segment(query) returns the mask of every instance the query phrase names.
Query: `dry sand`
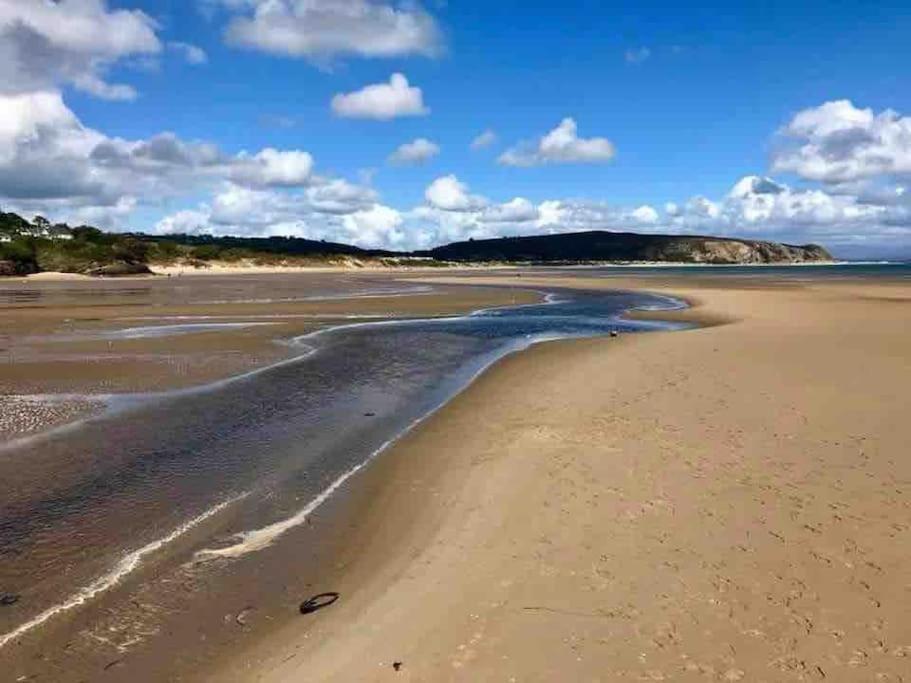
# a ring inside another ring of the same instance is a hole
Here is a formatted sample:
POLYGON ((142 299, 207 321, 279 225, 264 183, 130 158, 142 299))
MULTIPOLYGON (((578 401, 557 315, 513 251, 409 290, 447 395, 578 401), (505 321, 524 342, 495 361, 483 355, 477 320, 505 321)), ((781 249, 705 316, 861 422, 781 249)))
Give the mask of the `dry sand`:
POLYGON ((211 261, 200 267, 182 264, 168 265, 152 265, 151 269, 154 275, 178 276, 235 275, 343 273, 362 272, 384 274, 424 272, 434 274, 442 270, 449 271, 511 269, 510 265, 494 266, 487 265, 475 266, 469 264, 449 265, 432 265, 417 259, 410 262, 404 261, 396 264, 386 263, 376 260, 361 260, 349 257, 340 257, 333 262, 318 263, 314 265, 263 265, 248 261, 234 262, 211 261))
MULTIPOLYGON (((700 305, 682 316, 726 324, 691 331, 545 344, 502 361, 388 453, 356 481, 346 548, 316 590, 338 590, 343 597, 330 608, 295 620, 212 675, 217 681, 563 681, 624 680, 901 681, 911 677, 911 422, 907 417, 911 364, 911 287, 907 284, 831 283, 808 286, 685 280, 643 284, 686 296, 700 305)), ((643 287, 642 280, 575 281, 575 285, 643 287)))
POLYGON ((212 261, 200 267, 180 264, 172 265, 152 265, 151 269, 154 275, 175 276, 203 276, 220 275, 283 274, 316 273, 342 273, 354 270, 375 270, 381 272, 388 270, 380 266, 359 268, 353 265, 315 265, 311 266, 293 265, 277 265, 269 266, 250 263, 231 263, 212 261))

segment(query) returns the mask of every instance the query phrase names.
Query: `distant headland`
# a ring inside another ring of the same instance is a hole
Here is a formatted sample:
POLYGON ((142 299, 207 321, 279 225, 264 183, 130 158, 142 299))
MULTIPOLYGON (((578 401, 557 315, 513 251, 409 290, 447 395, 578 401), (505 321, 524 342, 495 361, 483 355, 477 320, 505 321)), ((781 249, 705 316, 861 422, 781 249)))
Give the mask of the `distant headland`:
POLYGON ((404 252, 360 248, 352 245, 292 237, 263 238, 203 235, 154 235, 105 232, 94 227, 54 224, 39 216, 30 221, 14 213, 0 213, 0 276, 19 276, 48 271, 104 276, 151 274, 150 266, 204 269, 216 264, 258 267, 385 267, 520 264, 547 264, 556 265, 608 263, 779 264, 832 261, 832 257, 824 247, 815 244, 801 245, 721 237, 596 231, 461 241, 422 251, 404 252))

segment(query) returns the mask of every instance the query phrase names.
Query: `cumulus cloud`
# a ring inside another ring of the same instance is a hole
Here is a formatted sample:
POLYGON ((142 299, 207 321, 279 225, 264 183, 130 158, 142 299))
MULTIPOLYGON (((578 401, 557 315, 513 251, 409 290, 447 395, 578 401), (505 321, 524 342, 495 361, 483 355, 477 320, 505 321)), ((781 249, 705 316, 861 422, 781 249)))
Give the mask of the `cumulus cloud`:
POLYGON ((440 153, 440 147, 435 143, 425 138, 418 138, 410 142, 400 145, 389 157, 389 162, 394 164, 401 165, 418 164, 423 163, 436 156, 440 153))
POLYGON ((349 93, 341 93, 334 96, 331 102, 331 108, 337 116, 349 118, 362 118, 380 120, 388 120, 399 117, 422 116, 429 113, 429 109, 424 105, 422 89, 410 85, 406 77, 400 73, 395 73, 390 78, 389 82, 369 85, 360 90, 349 93))
POLYGON ((168 48, 175 52, 179 53, 188 64, 195 65, 200 65, 208 63, 208 56, 203 49, 195 45, 178 41, 173 41, 168 43, 168 48))
POLYGON ((663 213, 653 207, 646 205, 631 209, 606 203, 580 200, 553 200, 542 202, 538 207, 540 217, 536 224, 541 231, 554 232, 600 229, 604 230, 680 234, 700 234, 780 240, 792 243, 820 242, 838 248, 848 248, 860 244, 883 245, 910 238, 908 205, 891 207, 866 204, 851 196, 829 194, 821 190, 797 190, 763 177, 749 176, 738 181, 724 197, 714 200, 701 196, 690 197, 684 203, 666 203, 663 213))
POLYGON ((632 64, 638 64, 647 60, 651 55, 651 50, 647 47, 640 47, 627 49, 624 54, 625 62, 632 64))
POLYGON ((667 212, 667 217, 657 225, 665 232, 713 234, 778 240, 798 244, 816 242, 834 248, 836 253, 851 250, 855 253, 869 253, 896 247, 906 249, 911 236, 911 203, 902 199, 902 192, 893 191, 890 196, 893 201, 872 201, 854 195, 828 192, 822 189, 797 189, 766 177, 747 176, 736 182, 726 196, 714 201, 704 197, 695 197, 667 212))
POLYGON ((631 211, 630 216, 637 224, 656 224, 659 220, 659 214, 653 207, 646 205, 642 205, 631 211))
POLYGON ((155 226, 155 232, 161 234, 199 234, 204 232, 210 216, 209 212, 205 210, 187 209, 182 209, 159 220, 155 226))
MULTIPOLYGON (((8 210, 108 228, 145 227, 129 224, 139 208, 155 210, 165 201, 177 209, 156 224, 156 231, 254 235, 291 235, 397 249, 423 248, 459 239, 600 229, 683 234, 710 234, 775 239, 792 243, 821 242, 840 253, 881 255, 891 249, 907 253, 911 244, 911 194, 897 155, 884 172, 867 170, 850 186, 842 173, 828 183, 793 187, 775 178, 753 175, 740 178, 724 196, 682 198, 662 206, 642 205, 622 206, 582 199, 550 198, 534 202, 519 196, 500 203, 476 193, 454 175, 439 176, 425 189, 425 202, 410 209, 386 206, 370 184, 320 176, 313 158, 307 151, 269 148, 250 152, 230 153, 206 141, 185 140, 168 131, 134 141, 111 136, 83 124, 65 103, 59 90, 53 89, 0 95, 0 204, 8 210), (192 194, 194 207, 178 204, 192 194), (200 193, 208 193, 206 202, 197 204, 200 193)), ((792 131, 821 139, 833 136, 846 126, 827 115, 796 117, 792 131)), ((879 125, 861 112, 847 128, 904 125, 897 115, 887 116, 879 125)), ((865 167, 881 168, 884 161, 856 154, 865 167)), ((535 151, 552 153, 553 145, 540 143, 535 151)))
POLYGON ((210 201, 192 209, 180 210, 159 220, 155 227, 158 233, 223 234, 242 236, 289 236, 317 240, 342 241, 366 247, 394 248, 407 246, 407 235, 402 229, 403 218, 397 210, 378 203, 372 190, 355 187, 343 181, 332 181, 302 190, 290 190, 245 187, 227 182, 215 193, 210 201))
POLYGON ((460 239, 598 230, 680 234, 708 234, 780 240, 797 244, 819 242, 841 250, 882 249, 887 245, 907 247, 911 232, 911 199, 898 188, 876 198, 827 193, 818 189, 795 189, 767 177, 747 176, 735 183, 727 194, 717 199, 695 196, 680 202, 668 202, 660 209, 650 205, 629 207, 582 199, 548 199, 535 204, 522 197, 498 204, 479 196, 472 203, 469 188, 451 175, 434 182, 428 190, 427 204, 404 214, 411 245, 432 245, 460 239))
POLYGON ((115 202, 119 193, 110 190, 99 173, 93 173, 86 163, 95 147, 106 139, 98 132, 83 127, 75 116, 64 104, 59 92, 38 92, 18 95, 0 95, 0 165, 0 197, 28 200, 94 196, 98 203, 109 204, 115 202))
POLYGON ((518 197, 501 204, 492 203, 485 197, 471 193, 469 187, 454 175, 450 174, 436 179, 425 189, 425 198, 428 207, 438 211, 470 215, 472 220, 488 223, 518 223, 536 220, 539 216, 538 209, 527 199, 518 197))
POLYGON ((539 215, 538 226, 547 232, 570 232, 590 230, 635 231, 649 231, 657 227, 658 215, 656 210, 646 204, 633 209, 613 205, 606 202, 574 199, 576 200, 546 200, 538 206, 539 215))
POLYGON ((441 33, 434 18, 415 2, 392 2, 381 0, 221 0, 220 4, 232 12, 225 34, 227 43, 279 55, 324 61, 338 56, 381 57, 397 57, 409 55, 435 56, 443 49, 441 33))
POLYGON ((499 157, 498 163, 509 166, 527 167, 547 164, 596 163, 605 163, 611 160, 615 153, 614 145, 607 139, 602 137, 584 138, 578 137, 576 121, 571 118, 564 118, 558 126, 540 138, 535 144, 521 144, 506 151, 499 157))
POLYGON ((156 34, 156 23, 140 10, 109 10, 103 0, 4 0, 0 5, 0 93, 8 95, 50 90, 68 84, 99 97, 118 100, 133 99, 137 94, 130 85, 108 83, 104 77, 106 70, 117 61, 127 57, 157 54, 163 48, 156 34))
POLYGON ((409 244, 414 248, 425 248, 447 242, 472 238, 478 239, 532 232, 538 231, 541 216, 539 208, 526 198, 518 197, 500 204, 490 202, 487 198, 471 193, 470 188, 453 174, 435 179, 425 190, 426 204, 415 208, 404 214, 409 244))
POLYGON ((307 151, 267 148, 254 152, 228 153, 208 142, 184 140, 169 131, 135 141, 112 137, 84 125, 65 103, 57 90, 0 96, 0 203, 4 208, 74 222, 86 222, 112 229, 125 227, 138 206, 154 207, 164 201, 175 202, 191 194, 213 191, 210 201, 192 208, 183 207, 159 220, 154 229, 161 232, 199 232, 247 235, 291 234, 319 239, 343 239, 372 246, 403 243, 402 220, 395 209, 381 206, 375 189, 339 178, 328 178, 314 173, 314 160, 307 151))
POLYGON ((395 209, 381 204, 375 204, 368 208, 354 212, 343 217, 341 225, 344 230, 341 234, 345 240, 367 247, 393 249, 406 249, 413 248, 414 244, 408 232, 403 229, 404 219, 400 212, 395 209))
POLYGON ((315 175, 313 157, 305 151, 267 148, 254 153, 228 154, 211 143, 184 140, 166 131, 146 139, 132 140, 111 137, 84 125, 65 104, 59 90, 0 96, 0 188, 0 201, 5 206, 32 210, 71 221, 74 216, 92 216, 108 227, 127 217, 130 210, 140 203, 149 205, 206 189, 224 181, 249 190, 304 189, 309 206, 328 212, 354 211, 372 204, 374 192, 315 175))
POLYGON ((470 194, 467 185, 463 183, 453 174, 436 178, 425 190, 425 198, 429 205, 440 210, 457 212, 474 210, 486 206, 487 200, 480 196, 470 194))
POLYGON ((479 150, 492 146, 497 140, 497 134, 491 129, 486 129, 472 140, 469 147, 473 150, 479 150))
POLYGON ((200 212, 178 213, 159 225, 159 229, 189 225, 211 232, 253 235, 289 235, 350 242, 366 246, 399 249, 427 248, 446 242, 473 238, 599 230, 684 234, 708 234, 777 239, 793 243, 821 242, 839 249, 870 249, 911 240, 911 203, 903 192, 894 191, 876 205, 852 196, 830 194, 820 190, 795 189, 767 177, 748 176, 736 182, 727 194, 717 199, 697 196, 659 208, 647 204, 629 207, 582 199, 550 199, 535 203, 520 196, 499 204, 476 194, 453 174, 437 178, 425 191, 425 204, 404 211, 383 205, 367 188, 353 192, 348 202, 338 208, 321 205, 313 188, 288 191, 277 189, 227 186, 206 208, 205 222, 200 222, 200 212))
POLYGON ((310 182, 313 165, 313 158, 309 153, 298 150, 279 151, 273 148, 266 148, 252 156, 242 154, 229 161, 230 174, 234 179, 253 185, 293 187, 305 185, 310 182))
POLYGON ((540 216, 538 208, 527 199, 521 197, 517 197, 511 200, 501 204, 486 207, 479 217, 482 222, 489 223, 523 223, 538 220, 540 216))
POLYGON ((317 184, 306 189, 305 195, 309 205, 314 211, 327 214, 348 215, 372 209, 378 203, 378 194, 371 188, 351 183, 343 179, 332 179, 330 180, 322 180, 317 184))
POLYGON ((773 170, 780 172, 793 172, 806 179, 831 183, 845 183, 887 175, 911 175, 911 117, 903 116, 892 110, 885 110, 877 114, 870 109, 858 109, 850 100, 836 100, 801 111, 780 131, 781 143, 773 155, 773 170))

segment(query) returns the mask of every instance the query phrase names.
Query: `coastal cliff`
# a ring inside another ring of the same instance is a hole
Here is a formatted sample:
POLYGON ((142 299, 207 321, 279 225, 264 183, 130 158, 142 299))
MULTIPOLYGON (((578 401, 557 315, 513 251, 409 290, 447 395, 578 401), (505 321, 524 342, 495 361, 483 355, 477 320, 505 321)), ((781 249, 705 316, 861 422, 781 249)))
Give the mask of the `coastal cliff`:
POLYGON ((654 235, 597 231, 537 236, 503 238, 457 242, 430 250, 425 254, 439 260, 466 262, 486 261, 567 263, 572 262, 656 262, 718 264, 753 264, 822 262, 831 261, 832 257, 824 247, 813 244, 796 246, 774 242, 715 237, 695 236, 654 235))

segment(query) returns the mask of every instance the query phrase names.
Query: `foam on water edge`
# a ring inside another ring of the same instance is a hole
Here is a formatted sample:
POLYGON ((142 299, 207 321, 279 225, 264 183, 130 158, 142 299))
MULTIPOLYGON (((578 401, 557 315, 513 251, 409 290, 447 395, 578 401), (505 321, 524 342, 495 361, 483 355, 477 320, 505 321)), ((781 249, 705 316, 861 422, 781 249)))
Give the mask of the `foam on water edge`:
POLYGON ((245 493, 222 502, 210 508, 201 514, 184 523, 165 536, 155 540, 138 549, 124 555, 109 571, 82 588, 62 602, 50 607, 8 633, 0 635, 0 648, 1 648, 57 615, 82 605, 102 593, 114 587, 140 566, 144 557, 160 549, 232 504, 249 494, 245 493))
POLYGON ((203 549, 194 554, 194 563, 201 563, 217 559, 235 559, 271 546, 279 537, 294 528, 306 523, 307 519, 340 488, 355 475, 396 442, 438 411, 455 395, 461 392, 476 380, 479 376, 496 362, 509 355, 540 343, 572 338, 568 335, 554 334, 528 335, 493 354, 459 387, 434 407, 408 425, 369 454, 364 460, 347 470, 334 480, 304 507, 293 515, 263 527, 238 533, 231 538, 237 542, 224 547, 203 549))
MULTIPOLYGON (((351 478, 416 426, 431 417, 455 395, 468 386, 488 368, 504 357, 542 342, 573 338, 578 335, 540 334, 527 336, 490 354, 469 377, 435 406, 384 442, 363 460, 340 475, 305 506, 292 516, 260 528, 239 533, 232 538, 237 541, 227 547, 203 549, 194 554, 194 563, 201 563, 216 559, 234 559, 269 547, 282 535, 301 524, 351 478)), ((246 492, 216 505, 178 527, 169 534, 123 556, 111 570, 81 589, 64 601, 47 609, 7 634, 0 635, 0 648, 59 614, 84 604, 98 595, 114 587, 140 566, 144 557, 162 548, 233 503, 251 494, 246 492)), ((290 344, 307 349, 304 353, 268 366, 201 386, 161 393, 156 398, 205 392, 257 374, 272 368, 299 362, 315 353, 318 348, 307 345, 305 341, 339 330, 365 327, 448 321, 469 318, 484 312, 505 308, 522 308, 537 304, 525 304, 514 306, 491 307, 463 315, 363 322, 328 327, 291 339, 290 344)), ((686 303, 672 297, 651 295, 665 300, 669 305, 667 309, 687 308, 686 303)), ((675 328, 679 325, 655 321, 636 321, 641 326, 675 328)), ((544 304, 553 304, 561 301, 558 294, 546 293, 544 304)), ((625 314, 619 314, 612 319, 620 322, 625 314)), ((662 306, 654 306, 647 310, 660 310, 662 306)), ((108 401, 116 397, 107 395, 108 401)), ((121 394, 117 398, 128 398, 121 394)))

